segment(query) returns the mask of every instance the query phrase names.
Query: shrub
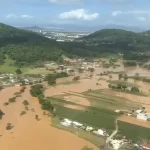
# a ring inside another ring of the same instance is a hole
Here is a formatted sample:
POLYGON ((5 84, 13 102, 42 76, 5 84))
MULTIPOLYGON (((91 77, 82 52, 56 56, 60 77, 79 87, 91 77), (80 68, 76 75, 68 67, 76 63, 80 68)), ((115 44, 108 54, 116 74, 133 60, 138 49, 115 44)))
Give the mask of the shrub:
POLYGON ((24 111, 23 110, 20 114, 20 116, 25 115, 27 113, 24 111))
POLYGON ((9 99, 10 104, 11 103, 16 102, 16 97, 13 97, 9 99))
POLYGON ((13 127, 11 123, 7 123, 6 128, 6 130, 11 130, 13 127))
POLYGON ((80 76, 76 76, 72 79, 75 81, 76 81, 80 80, 80 76))
POLYGON ((26 100, 24 100, 23 103, 25 106, 29 105, 29 102, 26 100))

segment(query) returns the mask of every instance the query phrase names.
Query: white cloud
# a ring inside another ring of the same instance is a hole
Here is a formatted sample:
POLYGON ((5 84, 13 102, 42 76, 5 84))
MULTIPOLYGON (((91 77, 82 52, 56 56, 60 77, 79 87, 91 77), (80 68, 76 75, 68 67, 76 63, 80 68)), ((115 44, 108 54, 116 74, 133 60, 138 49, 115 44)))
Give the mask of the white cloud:
POLYGON ((131 11, 116 11, 112 12, 112 16, 115 16, 113 17, 120 15, 127 15, 131 14, 135 15, 144 14, 150 14, 150 11, 138 10, 135 10, 131 11))
POLYGON ((55 3, 60 4, 69 3, 76 2, 80 2, 82 0, 49 0, 50 3, 55 3))
POLYGON ((33 16, 23 14, 25 15, 17 15, 12 13, 10 14, 9 14, 5 17, 8 19, 19 19, 17 18, 24 19, 29 19, 35 17, 33 16))
POLYGON ((10 18, 18 18, 18 16, 12 13, 10 14, 9 14, 5 17, 9 19, 10 18))
POLYGON ((34 17, 35 16, 26 15, 22 15, 19 17, 29 19, 34 17))
POLYGON ((76 19, 79 20, 93 20, 99 17, 99 14, 97 13, 90 13, 87 11, 83 9, 79 9, 75 10, 72 10, 68 12, 61 13, 59 16, 61 19, 76 20, 76 19))
POLYGON ((145 17, 137 17, 136 19, 139 21, 143 22, 147 20, 145 17))

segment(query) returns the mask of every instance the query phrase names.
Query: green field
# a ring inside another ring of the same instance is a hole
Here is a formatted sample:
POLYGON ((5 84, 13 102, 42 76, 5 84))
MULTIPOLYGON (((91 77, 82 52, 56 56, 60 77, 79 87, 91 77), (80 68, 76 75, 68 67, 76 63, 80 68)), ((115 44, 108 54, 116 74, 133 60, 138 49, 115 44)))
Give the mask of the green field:
POLYGON ((67 118, 84 123, 85 124, 90 125, 94 127, 100 127, 98 128, 102 127, 101 128, 103 127, 107 129, 113 130, 115 127, 115 120, 117 116, 109 113, 109 110, 107 114, 106 110, 98 109, 97 110, 93 108, 86 108, 88 109, 83 111, 79 110, 76 110, 68 108, 65 107, 57 104, 54 105, 54 106, 56 109, 56 114, 61 117, 64 118, 64 117, 67 118))
MULTIPOLYGON (((3 72, 11 73, 15 73, 15 71, 18 67, 15 65, 15 61, 11 59, 7 56, 6 55, 5 63, 2 65, 0 65, 0 73, 5 73, 3 72)), ((51 73, 50 71, 45 69, 46 68, 34 68, 31 66, 24 66, 19 68, 21 69, 21 70, 23 74, 46 74, 51 73)))
POLYGON ((146 128, 139 126, 135 125, 120 121, 118 121, 118 122, 120 133, 130 139, 140 140, 141 139, 150 139, 150 128, 146 128))

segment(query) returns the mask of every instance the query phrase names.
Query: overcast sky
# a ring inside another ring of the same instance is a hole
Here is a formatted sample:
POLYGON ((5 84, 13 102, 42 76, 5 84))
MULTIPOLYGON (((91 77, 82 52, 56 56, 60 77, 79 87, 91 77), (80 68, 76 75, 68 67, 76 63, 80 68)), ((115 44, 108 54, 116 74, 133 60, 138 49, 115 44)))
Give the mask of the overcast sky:
POLYGON ((89 26, 109 24, 125 25, 142 27, 146 26, 150 26, 150 0, 0 0, 0 22, 18 26, 25 26, 41 24, 70 24, 87 25, 89 26))

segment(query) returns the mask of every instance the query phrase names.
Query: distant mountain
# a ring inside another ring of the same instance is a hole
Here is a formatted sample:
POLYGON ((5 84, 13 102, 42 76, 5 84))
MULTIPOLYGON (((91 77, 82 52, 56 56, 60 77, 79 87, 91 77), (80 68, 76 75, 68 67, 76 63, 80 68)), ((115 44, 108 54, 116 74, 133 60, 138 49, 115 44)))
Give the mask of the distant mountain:
POLYGON ((44 30, 46 29, 36 26, 32 26, 30 27, 20 27, 20 29, 31 30, 44 30))

